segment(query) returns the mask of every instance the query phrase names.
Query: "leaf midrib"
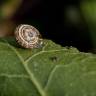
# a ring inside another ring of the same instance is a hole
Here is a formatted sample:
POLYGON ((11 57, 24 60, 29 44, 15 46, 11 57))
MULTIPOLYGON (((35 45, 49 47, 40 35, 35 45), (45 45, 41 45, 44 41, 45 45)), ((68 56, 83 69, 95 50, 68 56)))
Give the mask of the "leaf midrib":
POLYGON ((29 70, 28 65, 28 63, 24 61, 22 57, 17 50, 6 41, 7 44, 13 51, 17 56, 23 65, 24 68, 28 74, 32 83, 34 84, 41 96, 47 96, 46 92, 45 92, 35 77, 33 73, 29 70))

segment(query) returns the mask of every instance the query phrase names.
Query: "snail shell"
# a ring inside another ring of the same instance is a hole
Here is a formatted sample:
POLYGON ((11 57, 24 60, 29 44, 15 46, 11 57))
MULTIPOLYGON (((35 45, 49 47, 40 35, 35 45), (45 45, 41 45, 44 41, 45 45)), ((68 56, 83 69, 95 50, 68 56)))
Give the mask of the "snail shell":
POLYGON ((38 30, 34 27, 30 25, 24 24, 19 25, 16 29, 15 34, 15 36, 17 41, 22 47, 27 48, 35 48, 42 44, 42 39, 40 38, 41 36, 38 30))

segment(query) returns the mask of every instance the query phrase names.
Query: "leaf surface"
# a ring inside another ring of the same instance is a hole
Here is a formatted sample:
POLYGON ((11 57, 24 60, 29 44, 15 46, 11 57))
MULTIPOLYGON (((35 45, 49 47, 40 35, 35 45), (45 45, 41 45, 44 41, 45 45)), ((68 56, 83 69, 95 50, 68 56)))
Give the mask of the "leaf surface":
POLYGON ((42 47, 37 49, 25 49, 20 47, 16 42, 14 38, 10 38, 2 39, 1 37, 0 42, 0 96, 96 96, 96 55, 90 53, 86 53, 80 52, 75 48, 69 47, 71 48, 62 47, 49 40, 45 40, 43 41, 44 43, 42 47))

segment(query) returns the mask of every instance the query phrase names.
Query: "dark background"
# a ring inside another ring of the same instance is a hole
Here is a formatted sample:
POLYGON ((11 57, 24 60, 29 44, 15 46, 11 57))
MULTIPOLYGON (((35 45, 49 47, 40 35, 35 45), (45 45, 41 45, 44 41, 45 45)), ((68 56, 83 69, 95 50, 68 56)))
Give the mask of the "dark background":
POLYGON ((95 50, 94 45, 93 47, 91 38, 90 34, 90 31, 87 22, 83 13, 80 5, 84 0, 83 1, 81 0, 23 0, 22 4, 20 6, 12 18, 15 21, 16 25, 21 24, 30 24, 36 27, 40 32, 43 38, 50 39, 55 42, 62 45, 63 46, 72 46, 77 48, 81 51, 86 52, 96 52, 92 50, 95 50), (70 12, 73 10, 73 11, 72 15, 70 12), (76 14, 77 16, 73 15, 76 14), (75 9, 75 11, 74 11, 73 9, 75 9))

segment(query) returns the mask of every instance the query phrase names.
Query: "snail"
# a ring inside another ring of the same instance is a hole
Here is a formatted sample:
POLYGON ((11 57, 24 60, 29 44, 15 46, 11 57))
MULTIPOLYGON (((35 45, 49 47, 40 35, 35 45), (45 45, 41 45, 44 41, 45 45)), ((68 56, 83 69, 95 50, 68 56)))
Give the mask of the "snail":
POLYGON ((20 45, 25 48, 30 48, 28 49, 36 48, 42 45, 43 42, 42 41, 41 36, 38 30, 34 27, 30 25, 24 24, 22 24, 18 26, 15 31, 15 35, 16 39, 19 44, 20 45))

